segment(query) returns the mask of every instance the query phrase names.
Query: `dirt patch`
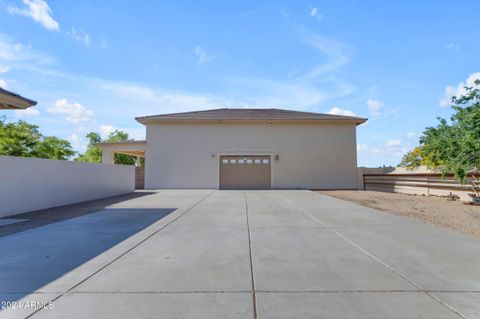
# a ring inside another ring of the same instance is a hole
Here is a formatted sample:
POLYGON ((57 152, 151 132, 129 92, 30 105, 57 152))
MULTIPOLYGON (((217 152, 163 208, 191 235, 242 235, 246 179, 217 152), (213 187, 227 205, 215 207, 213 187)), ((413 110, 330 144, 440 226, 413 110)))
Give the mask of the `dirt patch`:
POLYGON ((459 201, 449 201, 445 198, 429 196, 423 196, 381 192, 371 191, 319 191, 320 193, 355 202, 361 205, 377 209, 400 216, 404 216, 413 219, 453 230, 480 238, 480 206, 474 206, 465 204, 459 201))

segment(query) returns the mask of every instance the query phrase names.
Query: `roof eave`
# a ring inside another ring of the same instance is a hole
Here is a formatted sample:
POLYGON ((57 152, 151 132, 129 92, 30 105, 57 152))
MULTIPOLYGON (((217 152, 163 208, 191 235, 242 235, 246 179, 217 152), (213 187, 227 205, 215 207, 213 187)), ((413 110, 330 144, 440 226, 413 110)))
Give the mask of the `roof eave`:
POLYGON ((363 124, 368 121, 368 118, 358 118, 356 122, 356 124, 357 126, 363 124))
POLYGON ((369 119, 365 118, 354 117, 338 118, 275 118, 271 119, 267 118, 223 118, 219 117, 205 118, 191 118, 183 117, 185 118, 157 117, 136 117, 135 120, 144 125, 157 123, 168 122, 189 122, 194 121, 194 122, 217 121, 236 121, 234 122, 243 121, 295 121, 302 122, 306 121, 333 122, 353 122, 359 125, 364 123, 369 119))

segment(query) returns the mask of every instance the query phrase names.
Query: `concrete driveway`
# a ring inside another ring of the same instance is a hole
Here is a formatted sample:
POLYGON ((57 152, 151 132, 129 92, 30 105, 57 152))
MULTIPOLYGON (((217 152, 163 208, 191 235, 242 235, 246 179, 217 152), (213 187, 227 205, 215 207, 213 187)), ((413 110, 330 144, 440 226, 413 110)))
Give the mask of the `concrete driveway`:
POLYGON ((232 318, 480 318, 480 244, 479 240, 308 191, 244 191, 162 190, 149 195, 120 202, 98 212, 1 237, 2 257, 0 261, 0 298, 7 309, 0 312, 0 318, 232 318))

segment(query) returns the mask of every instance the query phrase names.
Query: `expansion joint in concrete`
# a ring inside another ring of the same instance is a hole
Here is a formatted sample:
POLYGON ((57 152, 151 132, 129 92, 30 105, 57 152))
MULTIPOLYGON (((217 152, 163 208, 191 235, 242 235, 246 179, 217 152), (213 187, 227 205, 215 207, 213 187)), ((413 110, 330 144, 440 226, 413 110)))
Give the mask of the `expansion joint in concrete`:
POLYGON ((299 206, 294 202, 290 199, 286 198, 279 193, 275 192, 279 197, 288 202, 294 207, 301 212, 306 215, 319 224, 347 242, 368 256, 388 269, 400 277, 408 282, 413 286, 417 288, 419 292, 423 292, 424 293, 449 310, 454 313, 461 318, 466 319, 466 317, 457 310, 435 295, 420 285, 392 266, 391 266, 380 259, 359 245, 335 229, 330 227, 322 221, 313 215, 305 209, 299 206))
MULTIPOLYGON (((52 303, 63 297, 65 295, 69 293, 74 289, 93 277, 97 274, 105 269, 129 253, 144 243, 164 229, 171 225, 177 221, 188 213, 202 202, 208 197, 216 191, 212 191, 198 201, 182 213, 177 216, 172 220, 159 229, 155 231, 121 254, 116 257, 94 272, 62 293, 51 300, 52 303)), ((41 307, 26 317, 24 318, 31 318, 39 312, 44 309, 41 307)))
POLYGON ((248 201, 247 196, 247 192, 244 193, 245 199, 245 206, 246 220, 248 235, 249 252, 250 266, 251 273, 252 293, 253 311, 254 319, 257 319, 258 317, 257 303, 256 294, 255 280, 254 269, 252 251, 251 233, 250 229, 249 218, 248 201))

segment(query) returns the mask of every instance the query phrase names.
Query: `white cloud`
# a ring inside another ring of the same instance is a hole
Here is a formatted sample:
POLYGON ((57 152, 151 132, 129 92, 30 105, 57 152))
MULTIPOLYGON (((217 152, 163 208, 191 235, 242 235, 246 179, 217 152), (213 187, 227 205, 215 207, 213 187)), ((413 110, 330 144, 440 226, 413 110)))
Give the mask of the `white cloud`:
POLYGON ((164 112, 173 112, 196 109, 209 108, 221 106, 225 106, 223 98, 211 97, 203 95, 170 90, 165 90, 157 88, 122 82, 99 80, 95 82, 99 87, 117 96, 130 100, 143 101, 150 105, 156 109, 160 109, 164 112))
POLYGON ((84 44, 88 47, 90 46, 91 40, 90 35, 82 31, 78 31, 73 27, 71 27, 71 30, 66 32, 66 34, 67 34, 73 38, 75 40, 84 44))
POLYGON ((457 51, 461 50, 462 46, 456 43, 450 43, 445 46, 446 51, 447 50, 452 51, 457 51))
MULTIPOLYGON (((60 31, 59 23, 53 19, 51 10, 47 2, 43 0, 22 0, 26 7, 20 8, 14 5, 10 5, 6 8, 8 12, 13 15, 18 15, 30 17, 36 22, 40 23, 44 27, 49 30, 56 31, 60 31)), ((70 31, 63 32, 75 40, 84 44, 89 47, 91 43, 91 39, 90 35, 83 31, 78 31, 73 27, 71 27, 70 31)))
MULTIPOLYGON (((19 59, 23 53, 25 48, 22 44, 18 43, 12 43, 3 37, 0 37, 0 60, 7 61, 14 61, 19 59)), ((7 66, 3 66, 5 69, 5 67, 9 68, 7 66)))
POLYGON ((0 62, 3 71, 7 72, 15 68, 22 68, 27 69, 30 71, 39 71, 39 66, 48 65, 53 64, 55 60, 49 55, 33 50, 30 46, 26 46, 20 43, 15 43, 8 38, 0 34, 0 62))
POLYGON ((459 97, 465 94, 466 92, 465 86, 470 87, 476 86, 474 82, 478 79, 480 79, 480 72, 475 72, 477 73, 472 73, 466 80, 461 82, 456 85, 458 86, 448 86, 446 87, 444 96, 441 98, 440 102, 440 106, 443 107, 447 107, 452 105, 451 101, 453 96, 459 97))
POLYGON ((309 107, 322 102, 327 99, 328 94, 335 94, 336 88, 325 91, 307 83, 299 83, 284 81, 279 81, 261 78, 230 78, 227 83, 230 87, 234 88, 232 94, 233 101, 224 99, 222 103, 226 106, 235 107, 272 107, 300 109, 309 107))
MULTIPOLYGON (((6 55, 11 59, 23 59, 19 61, 9 62, 8 66, 12 68, 20 68, 48 79, 59 79, 73 83, 82 83, 80 88, 93 92, 103 98, 103 103, 110 103, 113 98, 123 107, 121 114, 112 114, 111 117, 118 119, 133 118, 133 116, 221 107, 272 107, 302 109, 313 108, 329 99, 345 96, 355 91, 356 87, 349 83, 338 79, 332 74, 314 76, 313 72, 308 72, 306 76, 281 80, 274 80, 266 78, 241 78, 229 77, 221 79, 219 84, 222 94, 217 95, 167 89, 161 87, 138 85, 133 83, 84 77, 75 74, 61 73, 52 68, 46 68, 43 64, 55 65, 54 60, 18 43, 6 41, 0 36, 0 55, 2 44, 7 44, 6 55), (132 103, 136 104, 136 108, 128 107, 132 103), (107 99, 107 94, 115 94, 107 99)), ((98 97, 92 105, 97 106, 98 97)), ((96 116, 105 116, 96 111, 96 116)), ((104 109, 100 107, 99 112, 104 109)))
POLYGON ((109 125, 103 124, 99 126, 100 135, 105 139, 111 133, 115 131, 115 127, 113 125, 109 125))
POLYGON ((352 111, 344 109, 339 108, 337 107, 333 107, 326 113, 336 115, 351 116, 355 116, 355 115, 352 111))
MULTIPOLYGON (((401 160, 404 155, 416 145, 410 140, 403 141, 400 139, 393 139, 389 140, 386 140, 382 142, 367 145, 362 141, 357 144, 357 148, 360 166, 368 166, 372 167, 382 165, 391 165, 396 166, 401 160)), ((363 140, 361 136, 359 140, 363 140)))
POLYGON ((131 112, 131 117, 142 115, 195 110, 224 107, 255 107, 259 108, 272 107, 300 109, 308 108, 325 100, 328 94, 332 94, 333 89, 325 92, 307 84, 299 84, 265 79, 245 78, 224 78, 225 91, 224 95, 214 95, 200 94, 139 85, 123 82, 100 80, 94 82, 95 87, 111 94, 115 97, 119 97, 124 101, 130 101, 139 107, 135 108, 130 108, 124 112, 131 112), (233 87, 234 91, 228 91, 233 87))
POLYGON ((122 128, 118 129, 121 130, 125 132, 129 135, 129 138, 136 140, 145 140, 146 138, 146 131, 144 126, 140 126, 142 127, 130 128, 122 128))
POLYGON ((58 99, 53 105, 47 109, 47 112, 54 114, 63 115, 65 120, 70 123, 76 124, 85 123, 91 123, 94 119, 94 115, 92 111, 77 103, 72 103, 65 99, 58 99))
POLYGON ((336 70, 350 61, 349 55, 346 53, 351 49, 346 45, 337 41, 318 35, 319 34, 308 33, 304 40, 304 42, 310 45, 323 53, 327 56, 327 62, 319 66, 314 67, 313 69, 306 74, 298 78, 299 81, 313 81, 318 80, 319 77, 336 70))
POLYGON ((384 103, 378 100, 373 99, 369 99, 367 102, 368 109, 371 115, 377 116, 381 114, 381 111, 384 106, 384 103))
POLYGON ((3 73, 5 73, 9 71, 9 67, 0 65, 0 74, 3 73))
POLYGON ((317 50, 323 57, 324 63, 313 67, 302 74, 294 78, 294 86, 303 90, 308 89, 309 92, 316 91, 316 95, 321 95, 323 100, 310 103, 312 105, 328 99, 342 97, 350 94, 356 91, 356 86, 344 80, 337 77, 335 73, 338 69, 350 62, 350 54, 353 48, 346 44, 311 32, 305 32, 302 41, 317 50))
POLYGON ((157 94, 154 89, 149 87, 133 84, 121 82, 109 81, 99 81, 100 87, 118 95, 127 97, 128 96, 144 100, 153 100, 158 98, 157 94))
POLYGON ((295 81, 279 81, 261 78, 252 78, 233 77, 224 78, 222 84, 223 95, 213 95, 173 90, 118 81, 96 80, 88 80, 96 88, 120 98, 125 102, 136 104, 137 108, 130 108, 124 112, 131 112, 132 117, 136 116, 159 113, 177 112, 222 107, 251 107, 264 108, 268 107, 302 109, 312 108, 330 98, 341 96, 352 90, 338 82, 326 83, 321 88, 309 83, 299 83, 295 81))
MULTIPOLYGON (((129 82, 114 81, 87 77, 76 74, 64 73, 56 71, 54 63, 43 68, 36 59, 37 54, 29 47, 10 41, 4 42, 8 44, 6 54, 9 59, 23 59, 6 64, 13 69, 21 68, 55 85, 58 92, 64 92, 74 87, 71 96, 81 95, 88 99, 81 103, 89 106, 89 110, 77 103, 63 99, 57 101, 45 111, 51 114, 56 114, 67 123, 73 123, 77 125, 64 125, 64 137, 74 133, 81 135, 85 132, 99 130, 97 123, 111 124, 129 133, 134 138, 141 138, 144 134, 144 127, 136 124, 133 118, 137 116, 184 111, 223 107, 270 107, 289 108, 315 111, 319 105, 329 99, 349 94, 355 88, 345 82, 335 79, 334 75, 330 74, 304 81, 300 79, 276 80, 261 78, 222 78, 219 82, 221 94, 208 94, 168 89, 161 87, 142 85, 129 82), (111 112, 106 105, 115 105, 115 112, 111 112), (124 123, 132 123, 131 127, 124 123), (18 49, 19 55, 14 51, 18 49)), ((39 100, 48 100, 50 93, 40 93, 39 100)), ((0 49, 4 38, 0 37, 0 49)), ((39 53, 40 59, 43 54, 39 53)))
POLYGON ((262 78, 251 78, 231 77, 227 79, 227 84, 234 88, 229 90, 234 93, 230 96, 237 101, 236 104, 243 104, 254 107, 285 107, 299 109, 315 106, 329 99, 342 97, 352 93, 357 89, 354 85, 335 76, 334 72, 339 68, 346 64, 350 61, 348 53, 351 49, 348 45, 310 32, 304 32, 302 40, 321 54, 327 56, 325 57, 326 62, 316 66, 302 73, 298 69, 294 73, 301 74, 290 80, 285 81, 262 78))
POLYGON ((198 46, 194 48, 194 53, 197 57, 197 63, 199 66, 205 63, 209 62, 214 58, 211 56, 207 55, 206 51, 202 48, 198 46))
POLYGON ((105 124, 103 124, 99 126, 100 135, 101 135, 103 139, 106 139, 110 133, 114 132, 116 130, 122 131, 128 134, 129 139, 140 140, 146 139, 145 138, 145 128, 144 126, 136 128, 124 127, 118 127, 111 125, 105 124))
POLYGON ((7 88, 7 82, 5 80, 1 79, 0 80, 0 87, 5 88, 7 88))
POLYGON ((408 149, 406 148, 401 147, 397 146, 381 146, 379 147, 375 147, 370 150, 370 155, 374 157, 377 162, 383 162, 387 161, 389 163, 396 162, 398 163, 402 157, 402 156, 408 152, 408 149))
POLYGON ((390 147, 394 147, 399 146, 401 145, 401 141, 399 140, 389 140, 385 142, 385 146, 390 147))
POLYGON ((40 23, 44 27, 49 30, 59 31, 59 25, 57 21, 55 21, 51 15, 51 10, 46 1, 40 0, 21 0, 27 6, 23 8, 19 8, 13 5, 9 5, 6 10, 11 14, 15 14, 30 17, 36 22, 40 23))
POLYGON ((102 49, 106 49, 108 46, 108 41, 107 43, 106 39, 102 38, 100 42, 100 46, 102 49))
POLYGON ((15 110, 14 112, 17 118, 27 118, 34 117, 40 115, 40 111, 35 107, 31 107, 23 110, 15 110))
POLYGON ((80 153, 82 153, 86 151, 88 144, 88 140, 85 138, 81 137, 76 134, 73 134, 69 136, 68 135, 67 139, 71 144, 72 148, 76 151, 80 153))
POLYGON ((406 138, 411 139, 416 137, 416 133, 414 132, 408 132, 405 134, 406 138))
POLYGON ((365 151, 369 149, 367 144, 364 144, 360 143, 358 144, 357 145, 357 151, 365 151))
POLYGON ((312 7, 309 13, 310 16, 315 18, 319 20, 321 20, 323 18, 324 14, 318 11, 318 8, 314 7, 312 7))

